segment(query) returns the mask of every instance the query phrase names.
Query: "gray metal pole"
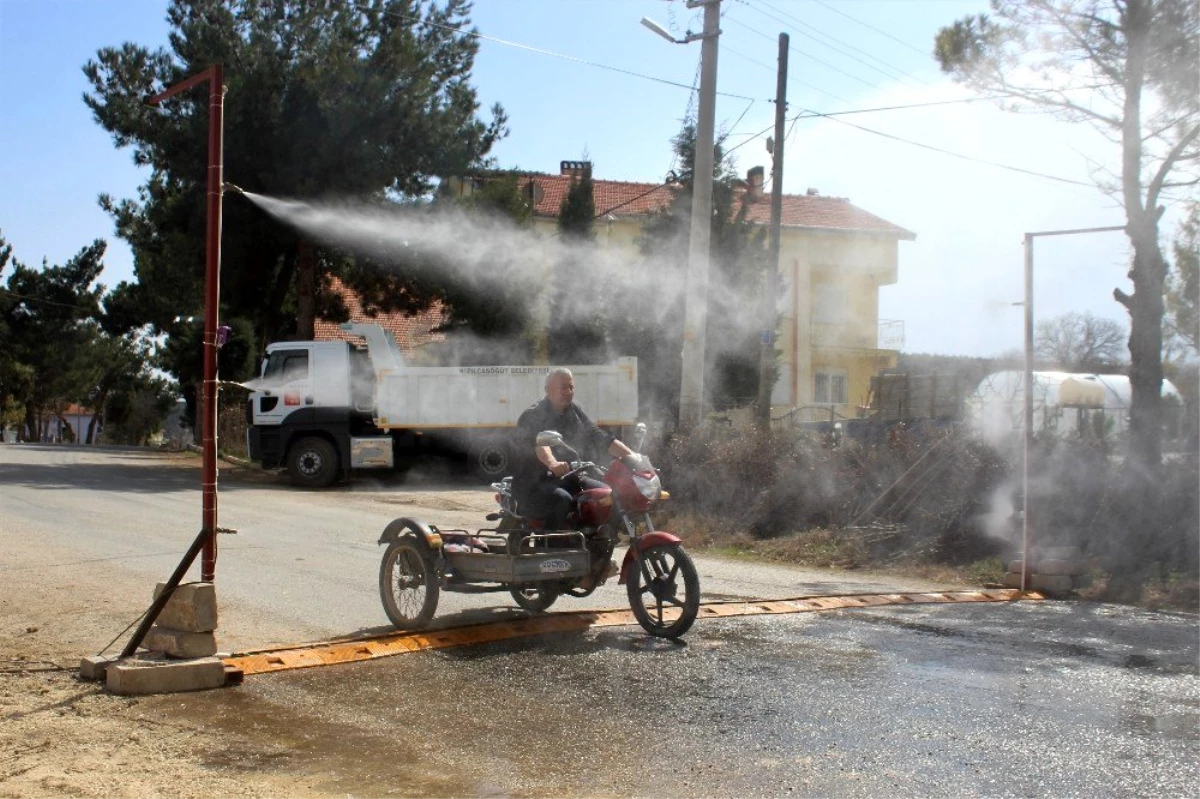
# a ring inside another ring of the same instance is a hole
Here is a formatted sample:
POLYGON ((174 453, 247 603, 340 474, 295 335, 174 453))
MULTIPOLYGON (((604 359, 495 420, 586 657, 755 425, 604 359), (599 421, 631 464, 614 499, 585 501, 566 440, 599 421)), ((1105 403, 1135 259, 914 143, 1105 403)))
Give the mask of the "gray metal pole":
POLYGON ((1029 464, 1033 433, 1032 423, 1033 403, 1033 235, 1026 234, 1024 241, 1025 258, 1024 271, 1024 316, 1025 336, 1024 369, 1024 409, 1022 473, 1022 561, 1021 592, 1029 590, 1029 576, 1032 557, 1030 550, 1029 517, 1029 464))
POLYGON ((706 318, 712 203, 714 133, 720 2, 714 0, 705 5, 693 188, 693 200, 683 338, 680 401, 680 427, 688 430, 699 425, 703 417, 706 318))
POLYGON ((771 396, 774 383, 774 368, 777 296, 779 291, 779 273, 783 180, 789 38, 786 33, 779 33, 779 41, 774 143, 772 169, 772 188, 769 247, 763 306, 763 327, 760 354, 757 424, 764 433, 770 429, 771 396))
POLYGON ((1033 298, 1033 242, 1036 237, 1086 234, 1090 233, 1124 231, 1126 226, 1106 226, 1100 227, 1032 232, 1027 232, 1024 237, 1024 292, 1025 356, 1024 381, 1024 409, 1022 473, 1022 565, 1021 591, 1029 590, 1029 579, 1032 557, 1030 549, 1030 524, 1029 482, 1030 460, 1033 444, 1033 371, 1034 351, 1033 298))

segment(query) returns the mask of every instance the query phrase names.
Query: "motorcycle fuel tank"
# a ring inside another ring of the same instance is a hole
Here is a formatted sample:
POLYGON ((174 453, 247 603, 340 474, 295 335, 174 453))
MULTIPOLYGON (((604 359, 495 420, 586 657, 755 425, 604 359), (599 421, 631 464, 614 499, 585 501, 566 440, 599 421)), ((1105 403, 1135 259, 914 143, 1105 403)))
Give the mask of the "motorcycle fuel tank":
POLYGON ((587 525, 599 525, 606 521, 609 515, 612 504, 612 488, 595 488, 582 491, 578 497, 580 522, 587 525))

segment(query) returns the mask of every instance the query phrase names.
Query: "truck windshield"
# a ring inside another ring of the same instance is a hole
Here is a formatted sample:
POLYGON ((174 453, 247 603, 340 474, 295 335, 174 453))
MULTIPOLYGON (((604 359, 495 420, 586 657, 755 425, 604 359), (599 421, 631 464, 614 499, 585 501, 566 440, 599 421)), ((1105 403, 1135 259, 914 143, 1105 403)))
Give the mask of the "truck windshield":
POLYGON ((277 350, 268 354, 264 367, 263 378, 268 382, 280 384, 308 377, 309 363, 309 354, 307 350, 277 350))

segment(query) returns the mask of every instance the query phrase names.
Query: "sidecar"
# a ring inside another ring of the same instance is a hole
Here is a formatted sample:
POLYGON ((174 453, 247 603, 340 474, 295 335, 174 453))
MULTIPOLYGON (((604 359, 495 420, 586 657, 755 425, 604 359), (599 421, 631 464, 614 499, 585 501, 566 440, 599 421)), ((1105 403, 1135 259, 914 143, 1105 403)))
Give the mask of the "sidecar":
POLYGON ((443 529, 417 519, 403 518, 390 522, 377 543, 387 546, 380 566, 379 585, 384 610, 398 629, 416 629, 428 624, 436 611, 441 591, 466 593, 509 592, 520 607, 535 612, 546 610, 559 596, 562 585, 586 576, 593 566, 583 533, 572 531, 535 531, 523 529, 481 529, 473 532, 460 529, 443 529))

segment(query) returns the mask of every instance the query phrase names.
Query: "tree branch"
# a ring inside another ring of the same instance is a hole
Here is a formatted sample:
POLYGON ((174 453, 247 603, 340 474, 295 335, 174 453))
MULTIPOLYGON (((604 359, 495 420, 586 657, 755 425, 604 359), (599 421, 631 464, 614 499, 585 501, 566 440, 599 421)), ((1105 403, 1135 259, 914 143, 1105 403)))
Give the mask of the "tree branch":
POLYGON ((1163 159, 1158 170, 1147 188, 1147 198, 1146 207, 1154 206, 1168 174, 1180 156, 1190 143, 1195 140, 1200 132, 1200 125, 1196 125, 1180 138, 1163 159))

